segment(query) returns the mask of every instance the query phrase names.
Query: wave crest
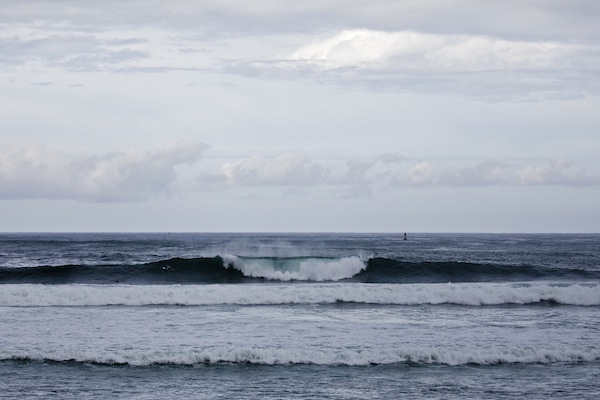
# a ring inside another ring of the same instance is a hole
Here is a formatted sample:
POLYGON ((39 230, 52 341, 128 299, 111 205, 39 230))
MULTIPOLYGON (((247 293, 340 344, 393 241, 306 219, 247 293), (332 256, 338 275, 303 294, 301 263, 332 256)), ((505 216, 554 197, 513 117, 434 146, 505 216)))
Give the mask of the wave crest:
POLYGON ((245 276, 283 281, 297 280, 304 281, 336 281, 353 277, 366 268, 366 263, 358 257, 330 258, 301 257, 291 258, 260 258, 240 257, 233 255, 228 255, 223 257, 224 263, 226 267, 232 267, 241 271, 245 276))
POLYGON ((404 285, 386 284, 334 283, 290 284, 286 284, 210 285, 68 285, 12 284, 4 285, 0 294, 0 306, 15 307, 38 306, 95 306, 118 305, 136 306, 151 305, 177 305, 196 306, 230 304, 247 305, 356 303, 390 305, 427 305, 450 304, 472 306, 549 303, 557 305, 600 306, 600 284, 493 284, 489 283, 455 284, 408 284, 404 285))
POLYGON ((360 366, 405 364, 428 365, 452 365, 541 364, 595 362, 600 361, 600 350, 594 348, 586 349, 569 349, 518 347, 511 348, 491 347, 484 349, 453 349, 424 347, 420 348, 389 348, 365 351, 350 349, 331 349, 327 350, 305 349, 261 348, 250 347, 246 348, 210 348, 179 352, 169 352, 161 351, 149 352, 130 350, 98 350, 94 353, 89 351, 46 351, 33 354, 23 351, 0 353, 0 361, 57 362, 92 363, 98 364, 143 366, 152 365, 173 365, 190 366, 202 364, 210 365, 223 363, 269 365, 283 365, 302 364, 311 365, 360 366))

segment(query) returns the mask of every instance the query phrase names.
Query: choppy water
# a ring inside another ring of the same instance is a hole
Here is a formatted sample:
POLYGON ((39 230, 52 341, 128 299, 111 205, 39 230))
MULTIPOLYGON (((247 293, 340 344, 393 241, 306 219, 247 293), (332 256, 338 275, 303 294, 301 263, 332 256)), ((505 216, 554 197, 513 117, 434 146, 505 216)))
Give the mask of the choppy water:
POLYGON ((600 256, 600 235, 483 235, 411 234, 405 242, 402 235, 380 234, 1 234, 0 247, 0 397, 118 398, 402 398, 596 398, 600 397, 600 256))

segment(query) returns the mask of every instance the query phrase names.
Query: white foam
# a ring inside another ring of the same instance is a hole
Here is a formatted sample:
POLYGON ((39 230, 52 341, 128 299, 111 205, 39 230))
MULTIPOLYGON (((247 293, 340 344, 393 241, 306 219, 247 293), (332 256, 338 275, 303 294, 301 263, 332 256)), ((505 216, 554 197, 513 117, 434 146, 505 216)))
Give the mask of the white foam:
POLYGON ((240 257, 233 255, 223 256, 225 267, 233 266, 247 276, 283 281, 298 280, 323 281, 337 281, 343 279, 350 278, 366 268, 366 262, 355 256, 334 259, 309 257, 297 258, 254 258, 240 257))
POLYGON ((169 364, 180 365, 213 364, 226 362, 235 363, 251 363, 269 365, 304 364, 362 366, 376 364, 389 364, 406 363, 442 365, 462 365, 471 364, 486 365, 519 363, 524 364, 537 364, 587 362, 595 362, 600 360, 600 350, 595 348, 583 349, 532 348, 523 346, 507 347, 492 347, 483 348, 467 348, 455 349, 424 347, 420 348, 390 348, 366 350, 342 348, 321 350, 297 348, 233 347, 187 348, 181 351, 159 351, 136 349, 75 349, 71 348, 36 350, 0 350, 0 360, 23 359, 41 361, 64 361, 91 362, 103 364, 123 364, 136 365, 169 364))
POLYGON ((400 305, 436 304, 481 305, 524 304, 551 301, 561 304, 583 306, 600 306, 600 285, 596 283, 574 283, 570 284, 532 283, 525 284, 491 283, 404 284, 320 283, 268 284, 163 285, 98 285, 80 284, 58 285, 24 284, 6 284, 0 286, 0 306, 10 307, 33 306, 49 306, 158 305, 186 305, 193 306, 227 304, 254 305, 273 304, 306 304, 347 302, 400 305))

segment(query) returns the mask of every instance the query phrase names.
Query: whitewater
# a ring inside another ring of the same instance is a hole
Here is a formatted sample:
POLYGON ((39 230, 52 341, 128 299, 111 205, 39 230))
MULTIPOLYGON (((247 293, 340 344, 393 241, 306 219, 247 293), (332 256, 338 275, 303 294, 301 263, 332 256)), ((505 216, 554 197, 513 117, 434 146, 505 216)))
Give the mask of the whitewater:
POLYGON ((503 399, 512 397, 594 399, 600 396, 600 235, 410 234, 406 242, 400 234, 106 234, 0 234, 0 393, 2 398, 266 398, 316 398, 365 399, 410 398, 503 399))
POLYGON ((596 283, 559 284, 537 283, 502 284, 495 283, 463 284, 407 284, 400 287, 390 284, 379 284, 365 285, 359 284, 322 283, 290 286, 273 284, 269 285, 248 284, 241 288, 236 285, 173 285, 166 288, 161 285, 92 285, 82 284, 49 286, 32 284, 14 285, 4 285, 0 294, 0 307, 87 306, 120 305, 136 306, 151 305, 178 305, 195 306, 224 304, 241 305, 296 304, 358 303, 388 305, 421 305, 450 304, 480 306, 487 305, 533 304, 547 302, 554 304, 586 306, 600 306, 600 286, 596 283))

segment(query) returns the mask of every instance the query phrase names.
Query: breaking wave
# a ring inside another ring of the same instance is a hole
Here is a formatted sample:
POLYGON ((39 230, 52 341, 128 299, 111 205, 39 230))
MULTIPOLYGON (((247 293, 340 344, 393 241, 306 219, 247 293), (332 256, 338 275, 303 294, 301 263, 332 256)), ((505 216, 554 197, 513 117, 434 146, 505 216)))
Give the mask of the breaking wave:
POLYGON ((393 348, 364 350, 342 349, 326 349, 322 350, 312 349, 254 348, 211 348, 170 352, 166 351, 112 350, 79 351, 75 350, 38 351, 31 354, 25 350, 9 352, 0 350, 0 361, 96 363, 94 364, 143 366, 152 365, 173 365, 190 366, 202 364, 220 364, 225 363, 271 365, 289 365, 294 364, 359 366, 405 364, 420 365, 470 365, 578 363, 600 361, 600 350, 596 348, 586 349, 570 349, 519 347, 490 347, 484 349, 478 348, 468 349, 424 348, 393 348))
POLYGON ((243 257, 231 255, 213 257, 191 258, 175 258, 143 264, 129 265, 72 265, 0 268, 0 283, 34 283, 51 284, 84 283, 110 284, 117 283, 150 284, 174 284, 246 283, 265 281, 349 281, 371 283, 424 283, 447 282, 490 282, 536 280, 600 280, 600 270, 587 268, 568 268, 453 262, 407 262, 394 259, 376 257, 367 259, 356 256, 332 258, 322 257, 243 257))
POLYGON ((121 305, 129 306, 164 305, 198 306, 231 304, 244 305, 319 304, 354 303, 392 305, 430 305, 449 304, 471 306, 519 304, 523 305, 544 303, 553 305, 600 306, 600 285, 596 283, 553 284, 549 283, 457 283, 435 284, 406 284, 315 283, 294 285, 282 284, 251 284, 242 286, 227 284, 203 285, 105 285, 83 284, 52 285, 30 284, 4 284, 0 293, 0 306, 15 307, 40 306, 98 306, 121 305))

